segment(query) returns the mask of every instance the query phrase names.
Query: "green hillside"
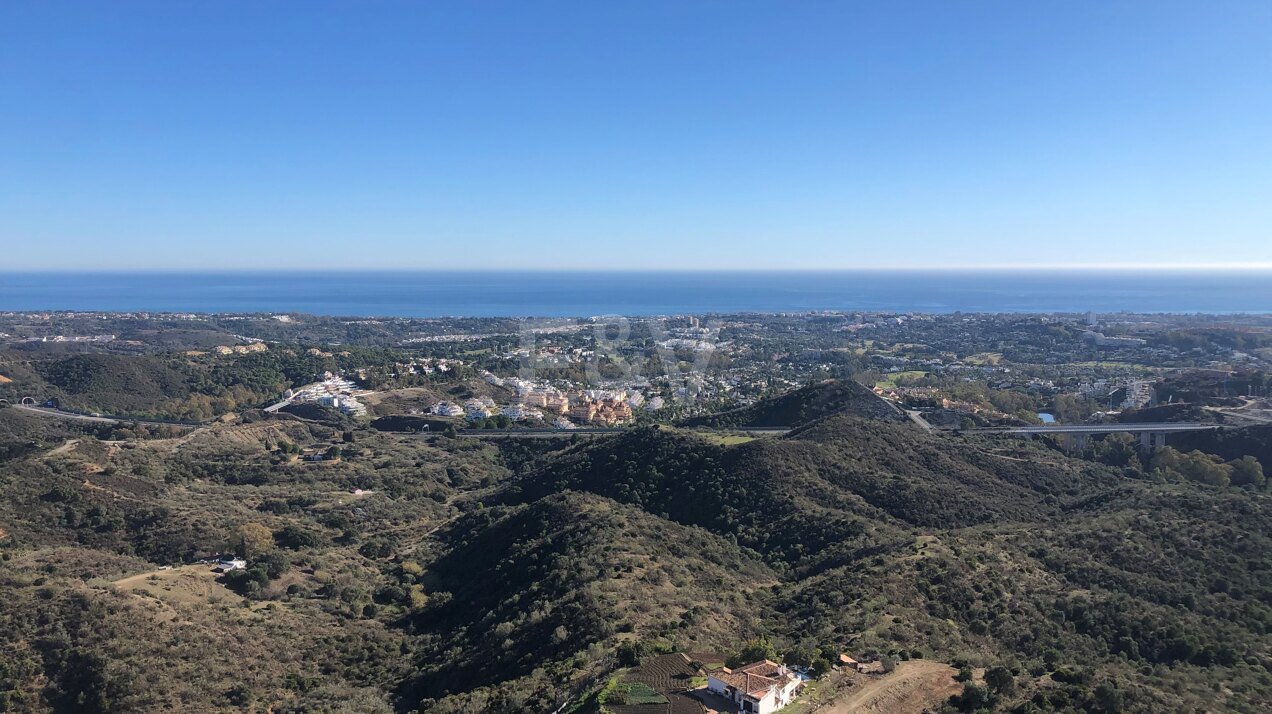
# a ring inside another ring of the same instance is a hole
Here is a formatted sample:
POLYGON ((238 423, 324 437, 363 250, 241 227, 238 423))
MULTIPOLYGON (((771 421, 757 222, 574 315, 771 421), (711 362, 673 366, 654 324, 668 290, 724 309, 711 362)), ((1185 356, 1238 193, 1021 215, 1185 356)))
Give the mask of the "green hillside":
POLYGON ((582 674, 596 674, 605 648, 629 637, 672 637, 679 647, 709 647, 755 633, 756 622, 747 612, 759 606, 761 589, 777 583, 776 575, 753 555, 712 534, 670 522, 596 496, 565 491, 522 506, 484 509, 467 514, 439 537, 449 548, 427 568, 431 603, 411 618, 411 627, 428 638, 429 647, 418 663, 420 675, 409 684, 412 698, 439 698, 459 691, 459 701, 482 700, 493 709, 540 710, 549 707, 560 684, 582 674))
POLYGON ((666 652, 735 654, 744 648, 823 667, 826 652, 899 660, 916 656, 975 669, 1000 667, 1012 674, 1012 693, 997 692, 991 711, 1038 712, 1263 711, 1272 697, 1272 504, 1265 490, 1152 480, 1138 472, 1070 457, 1039 441, 930 433, 907 421, 838 414, 816 419, 787 435, 729 444, 690 429, 648 427, 587 441, 499 442, 338 428, 281 417, 212 426, 171 438, 111 438, 0 411, 0 486, 7 494, 0 506, 0 648, 11 653, 0 672, 0 703, 10 711, 544 712, 575 699, 581 712, 620 667, 666 652), (197 561, 225 552, 247 554, 248 569, 223 577, 197 561), (300 456, 331 452, 340 458, 311 461, 300 456))
POLYGON ((1129 480, 1118 471, 1066 457, 1040 444, 932 435, 908 426, 833 416, 789 438, 719 448, 685 433, 646 430, 563 454, 513 490, 524 500, 562 489, 585 489, 682 523, 705 527, 756 551, 784 576, 768 602, 767 635, 789 647, 842 648, 900 656, 915 651, 949 660, 1007 664, 1019 671, 1033 700, 1020 711, 1097 710, 1096 685, 1115 688, 1127 711, 1177 710, 1206 703, 1213 681, 1239 682, 1224 706, 1241 712, 1268 700, 1268 640, 1272 511, 1266 494, 1129 480))
POLYGON ((845 414, 885 421, 901 421, 906 416, 895 406, 881 399, 867 388, 852 380, 833 380, 803 387, 784 394, 733 410, 685 419, 681 425, 688 427, 797 427, 830 415, 845 414))
POLYGON ((784 439, 762 439, 735 446, 720 446, 688 432, 654 428, 636 430, 607 441, 571 451, 545 465, 537 475, 517 482, 509 493, 526 500, 567 489, 585 490, 640 507, 653 514, 736 538, 740 544, 758 550, 770 560, 795 565, 812 565, 837 555, 865 533, 919 527, 964 527, 988 522, 1035 519, 1061 512, 1065 499, 1077 498, 1088 489, 1111 486, 1119 478, 1106 468, 1059 457, 1039 446, 1017 441, 1000 446, 930 434, 909 423, 887 423, 837 415, 784 439))

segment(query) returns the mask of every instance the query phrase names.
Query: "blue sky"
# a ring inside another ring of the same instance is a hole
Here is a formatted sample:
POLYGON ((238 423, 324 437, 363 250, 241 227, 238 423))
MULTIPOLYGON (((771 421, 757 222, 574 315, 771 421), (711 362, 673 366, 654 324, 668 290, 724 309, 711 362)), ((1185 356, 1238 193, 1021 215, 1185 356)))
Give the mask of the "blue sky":
POLYGON ((0 2, 0 269, 429 268, 833 268, 1049 265, 1272 265, 1272 3, 1264 2, 709 2, 167 2, 0 2))

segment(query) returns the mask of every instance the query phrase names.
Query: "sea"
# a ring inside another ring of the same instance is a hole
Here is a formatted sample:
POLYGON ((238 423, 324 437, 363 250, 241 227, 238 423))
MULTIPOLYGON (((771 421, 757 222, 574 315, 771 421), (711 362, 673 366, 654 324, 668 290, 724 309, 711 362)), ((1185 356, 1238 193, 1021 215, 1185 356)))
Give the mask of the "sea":
POLYGON ((239 313, 296 313, 356 317, 552 317, 610 315, 630 316, 753 312, 780 313, 816 311, 1070 313, 1272 313, 1272 271, 1128 271, 1106 270, 1072 271, 869 271, 591 271, 199 272, 195 273, 57 272, 0 273, 0 311, 76 310, 81 311, 239 313))

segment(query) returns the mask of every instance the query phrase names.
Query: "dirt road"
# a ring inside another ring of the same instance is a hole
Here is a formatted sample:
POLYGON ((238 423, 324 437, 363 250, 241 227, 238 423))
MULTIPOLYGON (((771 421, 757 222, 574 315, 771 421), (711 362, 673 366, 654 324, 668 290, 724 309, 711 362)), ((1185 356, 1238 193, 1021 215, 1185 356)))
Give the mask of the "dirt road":
POLYGON ((863 686, 854 688, 846 692, 825 708, 820 710, 818 714, 919 714, 926 708, 938 705, 962 690, 962 686, 952 679, 957 670, 946 664, 924 660, 911 660, 899 663, 894 671, 886 675, 869 678, 863 686))

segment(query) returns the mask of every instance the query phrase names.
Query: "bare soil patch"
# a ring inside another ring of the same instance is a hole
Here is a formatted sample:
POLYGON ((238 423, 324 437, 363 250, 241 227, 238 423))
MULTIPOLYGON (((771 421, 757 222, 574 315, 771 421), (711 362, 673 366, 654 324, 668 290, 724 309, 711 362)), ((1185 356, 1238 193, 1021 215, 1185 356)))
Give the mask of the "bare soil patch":
POLYGON ((924 660, 911 660, 899 663, 896 669, 889 674, 867 679, 863 685, 846 692, 821 712, 825 714, 919 714, 928 708, 936 706, 962 691, 962 686, 952 678, 957 670, 946 664, 924 660))
POLYGON ((139 591, 149 596, 168 603, 194 605, 205 605, 220 602, 238 603, 242 598, 217 581, 219 574, 206 564, 195 564, 151 571, 123 578, 114 582, 114 586, 126 592, 139 591))

